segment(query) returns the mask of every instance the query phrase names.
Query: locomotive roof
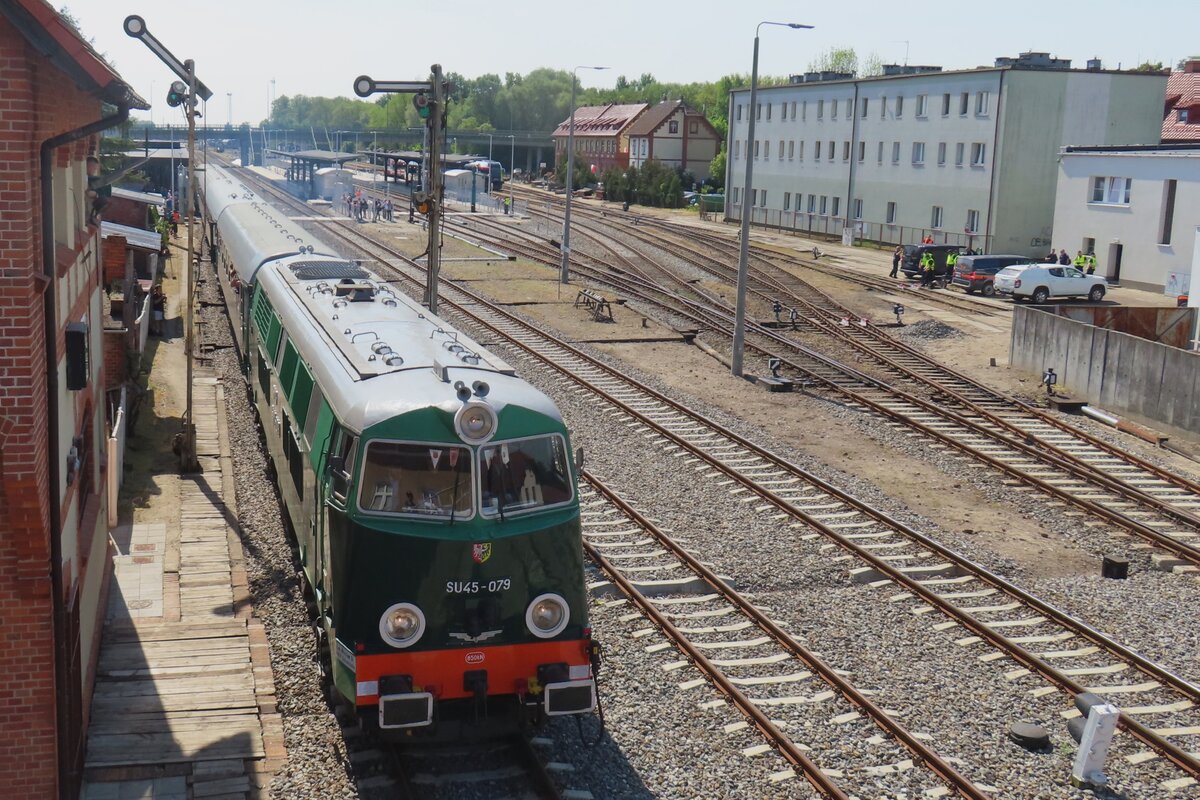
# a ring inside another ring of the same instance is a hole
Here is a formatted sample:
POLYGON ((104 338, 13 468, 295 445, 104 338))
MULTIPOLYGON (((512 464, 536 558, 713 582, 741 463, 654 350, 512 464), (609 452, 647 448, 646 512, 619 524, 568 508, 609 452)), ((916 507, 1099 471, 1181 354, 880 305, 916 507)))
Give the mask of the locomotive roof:
POLYGON ((210 218, 219 226, 239 278, 245 283, 252 284, 258 271, 265 262, 312 247, 314 251, 326 254, 333 252, 328 246, 286 218, 275 208, 267 203, 234 173, 215 165, 209 165, 204 191, 204 199, 210 218))
POLYGON ((289 335, 316 376, 318 384, 344 424, 359 431, 404 412, 437 405, 452 413, 461 405, 453 385, 460 380, 468 386, 481 379, 492 388, 486 399, 498 413, 507 404, 521 405, 561 422, 561 414, 547 397, 517 377, 512 367, 384 281, 378 274, 356 262, 296 254, 267 264, 258 274, 259 287, 265 290, 289 335))

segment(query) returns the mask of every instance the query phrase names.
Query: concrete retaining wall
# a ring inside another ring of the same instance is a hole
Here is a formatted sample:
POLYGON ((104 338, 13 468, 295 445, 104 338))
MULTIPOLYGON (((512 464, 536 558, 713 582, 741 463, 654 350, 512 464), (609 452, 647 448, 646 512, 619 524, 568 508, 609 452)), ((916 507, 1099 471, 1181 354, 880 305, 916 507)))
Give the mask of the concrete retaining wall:
MULTIPOLYGON (((1137 414, 1145 418, 1194 432, 1200 431, 1200 354, 1058 316, 1053 310, 1017 305, 1014 310, 1010 344, 1010 363, 1014 367, 1039 374, 1052 367, 1059 377, 1058 388, 1106 409, 1137 414)), ((1180 324, 1191 326, 1192 320, 1187 320, 1180 324)))

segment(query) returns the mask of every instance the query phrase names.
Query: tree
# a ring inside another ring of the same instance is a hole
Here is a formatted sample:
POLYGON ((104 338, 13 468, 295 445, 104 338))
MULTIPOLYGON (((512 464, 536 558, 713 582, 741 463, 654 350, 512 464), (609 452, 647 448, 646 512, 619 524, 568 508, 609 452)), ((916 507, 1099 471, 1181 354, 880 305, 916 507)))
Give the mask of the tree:
POLYGON ((708 183, 716 187, 720 188, 724 187, 727 160, 725 148, 723 148, 710 163, 708 183))
POLYGON ((869 77, 883 75, 883 70, 882 61, 878 53, 873 51, 867 56, 863 60, 860 66, 860 72, 858 73, 860 77, 869 77))
POLYGON ((1139 65, 1133 70, 1136 72, 1163 72, 1166 68, 1162 61, 1154 62, 1146 61, 1139 65))
POLYGON ((826 71, 853 74, 858 74, 858 59, 854 48, 831 48, 809 63, 808 71, 815 72, 822 72, 826 71))

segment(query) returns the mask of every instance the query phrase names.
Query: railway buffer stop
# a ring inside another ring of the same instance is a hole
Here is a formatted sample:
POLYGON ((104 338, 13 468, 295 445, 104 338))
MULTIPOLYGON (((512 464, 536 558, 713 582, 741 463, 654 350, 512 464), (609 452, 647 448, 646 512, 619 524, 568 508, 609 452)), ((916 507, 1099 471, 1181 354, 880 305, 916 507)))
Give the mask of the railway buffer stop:
POLYGON ((317 171, 327 167, 339 168, 347 162, 357 160, 359 156, 354 154, 323 150, 313 150, 294 152, 278 150, 267 150, 268 155, 286 161, 285 176, 288 182, 298 189, 302 199, 308 200, 317 196, 316 183, 317 171))

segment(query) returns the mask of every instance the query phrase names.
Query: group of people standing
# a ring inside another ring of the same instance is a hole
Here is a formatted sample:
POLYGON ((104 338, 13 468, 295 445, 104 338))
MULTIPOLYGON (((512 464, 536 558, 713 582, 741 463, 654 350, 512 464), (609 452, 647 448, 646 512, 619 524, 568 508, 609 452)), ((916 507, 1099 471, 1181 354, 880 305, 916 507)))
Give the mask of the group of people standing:
POLYGON ((1089 275, 1095 274, 1097 264, 1096 256, 1090 250, 1086 255, 1080 249, 1072 260, 1065 249, 1061 249, 1057 254, 1052 248, 1044 259, 1044 263, 1057 264, 1061 266, 1073 266, 1089 275))
POLYGON ((360 189, 353 192, 345 192, 342 197, 342 207, 348 216, 362 222, 369 221, 378 222, 382 219, 389 222, 394 222, 394 205, 390 197, 384 200, 377 198, 368 198, 360 189))

